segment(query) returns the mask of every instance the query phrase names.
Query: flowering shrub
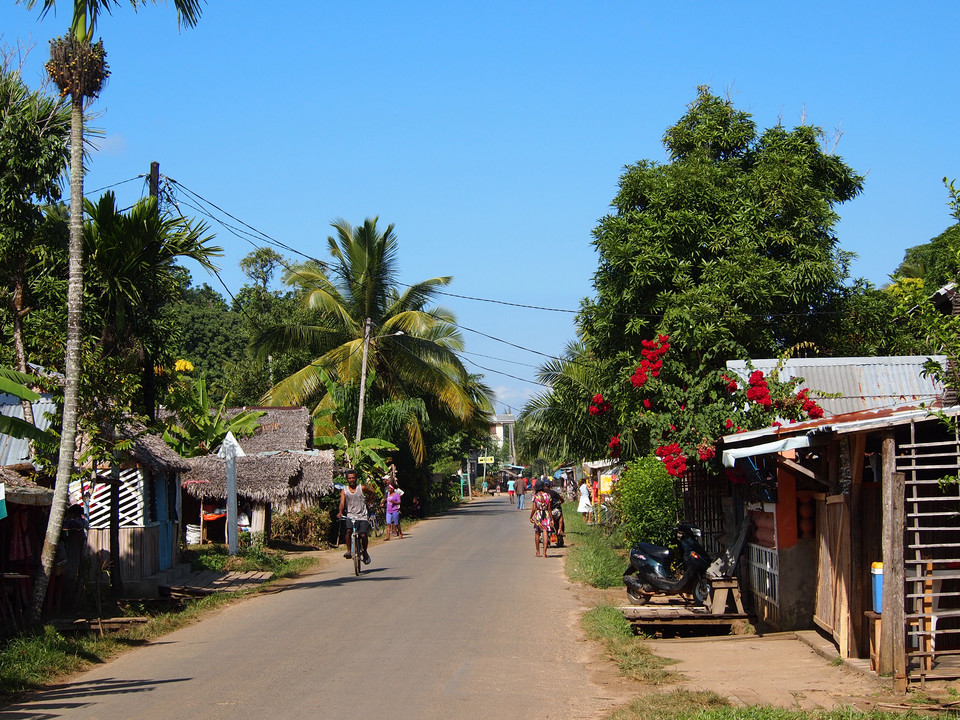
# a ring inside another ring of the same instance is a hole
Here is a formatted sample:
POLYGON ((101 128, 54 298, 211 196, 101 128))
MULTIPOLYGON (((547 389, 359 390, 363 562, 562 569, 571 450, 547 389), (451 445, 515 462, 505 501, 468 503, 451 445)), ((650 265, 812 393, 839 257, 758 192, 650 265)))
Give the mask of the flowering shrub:
POLYGON ((669 335, 660 334, 654 339, 642 341, 640 357, 625 386, 610 388, 594 396, 590 409, 591 416, 603 415, 611 410, 607 397, 613 398, 617 411, 610 416, 619 422, 619 431, 608 442, 609 456, 618 458, 627 447, 631 455, 653 452, 663 463, 668 474, 678 477, 685 473, 689 462, 719 464, 717 440, 724 435, 822 417, 824 411, 811 396, 808 388, 798 389, 802 379, 778 380, 779 368, 767 376, 762 370, 751 370, 745 383, 725 372, 708 367, 713 358, 705 358, 701 367, 692 369, 685 367, 678 353, 671 353, 669 335))

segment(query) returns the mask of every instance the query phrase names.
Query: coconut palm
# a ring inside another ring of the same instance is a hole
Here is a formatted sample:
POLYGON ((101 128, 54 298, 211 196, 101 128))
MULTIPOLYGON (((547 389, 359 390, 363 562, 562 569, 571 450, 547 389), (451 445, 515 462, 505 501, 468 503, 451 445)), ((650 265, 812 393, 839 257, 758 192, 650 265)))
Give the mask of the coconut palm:
POLYGON ((437 289, 450 283, 451 277, 435 277, 400 289, 397 279, 398 242, 392 224, 380 233, 375 217, 356 228, 342 219, 332 223, 337 235, 327 238, 332 262, 327 266, 313 261, 289 268, 284 281, 302 291, 306 307, 318 318, 315 324, 278 326, 264 330, 253 342, 260 354, 291 347, 311 347, 315 360, 275 385, 266 394, 263 401, 271 405, 305 404, 314 408, 315 417, 334 406, 323 373, 339 385, 359 385, 364 348, 364 330, 368 318, 372 328, 367 346, 368 400, 372 406, 394 403, 393 409, 400 413, 412 455, 419 464, 426 458, 422 421, 424 413, 441 412, 467 424, 483 413, 457 354, 464 346, 451 312, 439 306, 427 307, 437 289))
MULTIPOLYGON (((121 4, 119 0, 73 0, 71 24, 69 34, 51 42, 51 59, 47 64, 48 73, 60 89, 61 94, 71 98, 70 180, 69 267, 63 422, 56 482, 33 600, 34 617, 39 617, 46 594, 66 506, 68 486, 74 459, 79 392, 82 299, 83 171, 83 106, 86 98, 96 98, 109 72, 102 42, 93 43, 99 13, 121 4)), ((193 27, 201 14, 201 0, 174 0, 180 24, 193 27)), ((57 6, 55 0, 43 0, 41 17, 57 6)), ((38 4, 38 0, 19 0, 30 10, 38 4)), ((130 0, 134 10, 146 0, 130 0)))
POLYGON ((561 357, 553 358, 541 365, 537 373, 537 380, 549 388, 533 397, 527 404, 517 423, 519 453, 526 457, 548 457, 563 461, 594 456, 603 449, 610 436, 606 424, 595 420, 586 423, 588 402, 596 390, 597 378, 601 376, 601 367, 587 350, 583 342, 570 342, 561 357))

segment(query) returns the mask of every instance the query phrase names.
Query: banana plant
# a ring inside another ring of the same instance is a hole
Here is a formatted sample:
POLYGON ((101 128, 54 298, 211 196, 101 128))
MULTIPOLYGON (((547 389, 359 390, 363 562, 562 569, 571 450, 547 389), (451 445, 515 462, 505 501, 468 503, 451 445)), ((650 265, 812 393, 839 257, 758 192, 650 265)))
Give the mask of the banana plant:
MULTIPOLYGON (((0 393, 10 394, 24 401, 35 402, 42 397, 38 394, 26 386, 37 379, 7 368, 0 368, 0 393)), ((19 418, 0 415, 0 433, 16 438, 25 439, 41 442, 52 439, 48 432, 41 430, 34 425, 19 418)))

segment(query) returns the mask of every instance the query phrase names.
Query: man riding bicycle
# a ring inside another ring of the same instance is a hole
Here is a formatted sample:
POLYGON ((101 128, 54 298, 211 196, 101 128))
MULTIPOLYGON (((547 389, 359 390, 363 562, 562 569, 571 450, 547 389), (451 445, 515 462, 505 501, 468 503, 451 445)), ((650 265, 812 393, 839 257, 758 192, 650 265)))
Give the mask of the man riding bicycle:
POLYGON ((358 483, 357 471, 353 469, 348 469, 345 474, 348 487, 342 489, 337 517, 342 519, 346 509, 346 517, 353 521, 352 526, 348 525, 346 531, 346 539, 347 551, 343 556, 348 559, 353 558, 350 551, 351 545, 351 538, 354 526, 359 537, 363 563, 368 565, 371 561, 367 551, 370 526, 368 518, 367 498, 375 499, 373 490, 358 483))

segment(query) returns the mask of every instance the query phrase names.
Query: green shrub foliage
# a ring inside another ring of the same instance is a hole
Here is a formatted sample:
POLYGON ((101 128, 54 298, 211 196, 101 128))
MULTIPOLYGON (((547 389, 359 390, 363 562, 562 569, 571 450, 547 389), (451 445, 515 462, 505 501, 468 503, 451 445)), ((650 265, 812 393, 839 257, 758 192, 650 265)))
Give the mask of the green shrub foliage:
POLYGON ((649 456, 635 461, 621 473, 615 488, 615 494, 627 541, 631 544, 641 541, 662 545, 672 542, 672 529, 680 516, 681 508, 680 501, 674 490, 674 480, 667 472, 663 462, 655 456, 649 456))

